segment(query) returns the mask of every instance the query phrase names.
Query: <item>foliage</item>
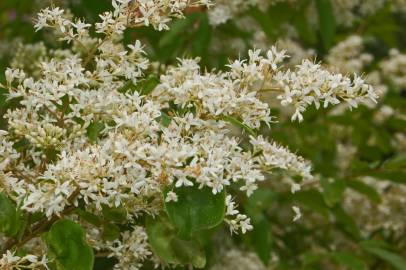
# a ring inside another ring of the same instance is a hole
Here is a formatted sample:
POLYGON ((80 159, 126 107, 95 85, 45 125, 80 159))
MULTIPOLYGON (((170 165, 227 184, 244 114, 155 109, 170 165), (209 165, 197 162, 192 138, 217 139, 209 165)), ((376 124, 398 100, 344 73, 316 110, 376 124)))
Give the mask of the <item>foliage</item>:
POLYGON ((204 1, 175 1, 169 9, 167 1, 151 0, 152 6, 137 6, 143 1, 52 1, 70 12, 53 9, 42 11, 34 29, 33 17, 50 3, 46 1, 5 1, 0 4, 0 54, 0 246, 2 250, 0 269, 150 269, 167 267, 171 269, 342 269, 406 269, 406 185, 406 50, 405 31, 406 11, 401 0, 342 1, 338 0, 228 0, 204 1))

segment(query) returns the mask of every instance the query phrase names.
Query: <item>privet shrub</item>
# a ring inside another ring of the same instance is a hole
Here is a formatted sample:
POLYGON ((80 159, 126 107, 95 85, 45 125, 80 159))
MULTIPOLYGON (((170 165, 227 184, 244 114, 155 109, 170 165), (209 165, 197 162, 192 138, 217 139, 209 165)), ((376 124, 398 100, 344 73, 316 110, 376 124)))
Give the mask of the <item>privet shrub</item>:
POLYGON ((37 33, 25 34, 19 22, 45 1, 28 3, 22 11, 9 0, 3 3, 8 24, 4 36, 2 63, 8 66, 0 83, 0 192, 1 269, 188 269, 192 268, 227 269, 406 269, 405 250, 406 119, 405 115, 406 55, 401 52, 404 43, 400 35, 404 9, 401 1, 357 1, 323 0, 306 1, 112 0, 111 5, 106 1, 59 1, 60 6, 41 7, 33 26, 37 33))

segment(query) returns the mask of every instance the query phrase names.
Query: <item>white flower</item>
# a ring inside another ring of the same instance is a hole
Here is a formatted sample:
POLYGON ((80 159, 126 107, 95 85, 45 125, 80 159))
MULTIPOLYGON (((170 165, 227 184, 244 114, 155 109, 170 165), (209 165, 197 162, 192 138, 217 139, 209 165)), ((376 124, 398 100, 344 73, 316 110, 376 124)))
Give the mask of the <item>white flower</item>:
POLYGON ((291 185, 291 193, 293 194, 301 190, 301 185, 297 183, 294 183, 294 181, 291 185))
POLYGON ((299 207, 295 206, 292 206, 292 210, 294 211, 295 215, 293 219, 293 222, 295 222, 299 220, 302 216, 301 212, 299 207))
POLYGON ((170 201, 176 202, 178 201, 178 197, 176 193, 171 191, 166 194, 165 202, 172 202, 170 201))

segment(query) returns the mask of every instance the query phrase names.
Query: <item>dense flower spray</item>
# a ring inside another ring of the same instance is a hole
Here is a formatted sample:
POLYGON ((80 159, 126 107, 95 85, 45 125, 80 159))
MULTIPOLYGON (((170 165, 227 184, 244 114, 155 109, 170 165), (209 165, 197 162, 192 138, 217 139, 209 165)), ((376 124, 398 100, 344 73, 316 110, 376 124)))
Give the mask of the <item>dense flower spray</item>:
MULTIPOLYGON (((138 269, 147 260, 159 261, 151 246, 144 225, 134 222, 138 217, 157 216, 164 210, 166 204, 178 202, 180 190, 209 189, 213 198, 221 196, 229 186, 235 186, 249 197, 271 173, 282 170, 287 174, 297 175, 304 179, 312 179, 310 163, 285 148, 256 134, 261 125, 270 125, 273 121, 268 103, 261 98, 264 92, 276 92, 281 104, 294 108, 293 120, 303 120, 303 112, 313 104, 318 108, 345 102, 351 107, 368 100, 376 101, 377 95, 373 88, 356 75, 349 77, 323 69, 320 64, 305 60, 292 69, 284 68, 285 52, 274 47, 264 53, 259 50, 249 50, 249 59, 239 59, 229 64, 226 71, 204 71, 199 65, 199 59, 179 59, 178 64, 167 68, 150 91, 143 91, 142 86, 149 78, 152 69, 142 44, 138 41, 125 47, 120 40, 126 28, 150 25, 158 30, 166 30, 172 17, 182 17, 182 11, 191 6, 212 4, 208 1, 175 0, 171 1, 155 0, 146 1, 112 0, 113 10, 100 15, 100 22, 92 25, 80 19, 71 19, 61 8, 46 8, 39 13, 35 29, 51 28, 60 40, 70 44, 69 49, 49 51, 41 44, 33 48, 41 52, 35 72, 30 73, 17 63, 6 71, 6 80, 1 86, 9 91, 9 98, 19 102, 19 107, 6 113, 8 131, 0 131, 0 189, 25 213, 41 216, 32 232, 24 231, 20 239, 3 239, 2 244, 5 252, 0 264, 7 269, 30 269, 47 268, 45 249, 36 244, 44 228, 62 218, 84 223, 78 216, 78 209, 94 215, 108 208, 124 209, 125 229, 114 241, 105 240, 99 228, 83 223, 88 241, 96 250, 121 259, 115 269, 138 269), (250 137, 244 144, 241 138, 232 136, 229 131, 232 124, 240 126, 250 137), (21 258, 14 253, 15 247, 25 246, 34 252, 21 258)), ((247 215, 240 213, 231 195, 226 195, 224 202, 225 207, 224 220, 234 233, 245 232, 253 228, 247 215)), ((295 221, 301 217, 300 209, 294 206, 295 221)), ((291 191, 297 191, 301 187, 295 184, 291 191)))

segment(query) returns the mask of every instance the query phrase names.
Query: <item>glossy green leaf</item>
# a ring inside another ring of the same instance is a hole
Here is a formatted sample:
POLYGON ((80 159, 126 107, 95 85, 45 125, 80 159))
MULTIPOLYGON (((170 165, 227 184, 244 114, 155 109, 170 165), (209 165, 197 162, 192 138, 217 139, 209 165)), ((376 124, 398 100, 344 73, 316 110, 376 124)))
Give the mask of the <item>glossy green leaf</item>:
POLYGON ((175 191, 178 197, 178 202, 165 202, 165 209, 173 225, 178 229, 180 234, 184 237, 190 238, 194 232, 201 230, 209 229, 217 226, 223 222, 226 208, 225 203, 225 190, 215 195, 213 194, 211 189, 206 187, 200 189, 195 186, 191 187, 186 187, 176 188, 175 191))
POLYGON ((44 237, 48 250, 48 257, 55 262, 56 268, 59 270, 92 270, 93 268, 94 258, 93 249, 87 244, 84 231, 81 226, 70 220, 59 220, 53 224, 48 233, 46 233, 44 237))

